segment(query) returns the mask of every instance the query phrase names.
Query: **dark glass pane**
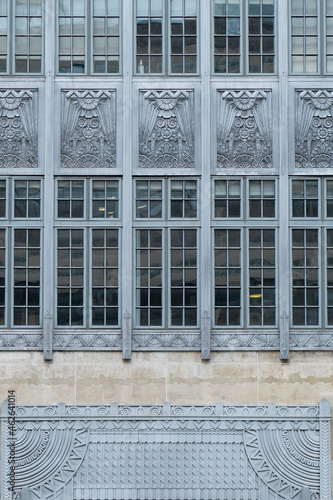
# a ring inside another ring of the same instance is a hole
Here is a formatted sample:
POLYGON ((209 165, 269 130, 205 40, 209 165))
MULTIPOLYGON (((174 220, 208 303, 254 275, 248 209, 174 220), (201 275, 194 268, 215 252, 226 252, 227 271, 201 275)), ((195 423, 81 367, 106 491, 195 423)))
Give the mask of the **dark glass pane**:
POLYGON ((261 22, 260 24, 261 19, 258 17, 251 17, 253 18, 249 18, 249 34, 259 34, 261 33, 260 26, 261 22))
POLYGON ((147 37, 137 37, 137 54, 148 54, 148 42, 149 38, 147 37))
MULTIPOLYGON (((214 53, 217 54, 225 54, 226 52, 226 37, 215 37, 214 40, 214 53)), ((332 204, 332 214, 333 212, 333 202, 332 204)))
POLYGON ((267 36, 262 38, 262 49, 263 53, 267 53, 272 54, 274 53, 274 38, 272 37, 267 37, 267 36))
POLYGON ((150 53, 153 54, 162 54, 162 37, 151 37, 150 42, 150 53))
POLYGON ((228 61, 228 72, 231 73, 239 73, 240 71, 240 57, 238 56, 229 56, 228 61))
POLYGON ((228 50, 229 54, 239 54, 240 52, 240 37, 228 37, 228 50))
POLYGON ((215 56, 214 59, 214 72, 217 73, 226 73, 226 57, 224 56, 215 56))
POLYGON ((215 31, 214 31, 216 35, 222 35, 226 34, 226 19, 224 18, 215 18, 214 21, 214 25, 215 31))
POLYGON ((180 17, 180 19, 173 18, 171 22, 171 34, 174 35, 182 35, 183 33, 183 21, 180 17))
POLYGON ((252 54, 260 54, 261 50, 260 49, 260 37, 256 37, 250 36, 249 39, 249 53, 252 54))
POLYGON ((181 37, 177 37, 173 36, 172 38, 171 36, 171 53, 174 54, 182 54, 183 52, 183 38, 181 37))
POLYGON ((137 34, 140 35, 144 35, 148 34, 148 19, 138 19, 137 22, 137 34))
POLYGON ((196 20, 194 19, 185 19, 185 34, 190 35, 196 35, 197 30, 196 27, 196 20))
POLYGON ((150 22, 150 34, 153 35, 161 35, 162 33, 162 20, 160 19, 152 19, 150 22))
POLYGON ((263 17, 262 20, 262 33, 265 34, 274 34, 274 18, 272 17, 263 17))

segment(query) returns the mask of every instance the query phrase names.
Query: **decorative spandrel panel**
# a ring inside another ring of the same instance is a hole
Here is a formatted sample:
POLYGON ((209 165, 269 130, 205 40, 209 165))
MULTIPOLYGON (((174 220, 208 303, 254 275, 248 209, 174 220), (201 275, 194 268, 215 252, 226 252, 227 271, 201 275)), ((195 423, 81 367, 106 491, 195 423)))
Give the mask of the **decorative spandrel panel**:
POLYGON ((15 428, 12 433, 10 415, 13 409, 5 403, 2 410, 2 500, 53 500, 62 498, 68 500, 96 499, 131 500, 161 500, 174 498, 188 500, 228 500, 232 499, 255 500, 330 500, 330 405, 324 400, 317 406, 304 407, 258 406, 233 407, 220 404, 213 406, 174 406, 169 404, 149 406, 118 406, 115 402, 108 406, 67 406, 62 403, 56 406, 30 407, 16 406, 15 428), (10 473, 13 445, 15 449, 15 475, 10 473))
POLYGON ((299 168, 315 169, 322 168, 326 169, 333 166, 333 90, 306 90, 296 92, 295 140, 295 167, 299 168))
POLYGON ((195 113, 194 104, 194 90, 149 90, 140 92, 139 121, 139 167, 144 168, 195 168, 195 143, 194 120, 195 113))
POLYGON ((257 91, 247 90, 226 91, 218 90, 217 95, 217 167, 221 169, 237 168, 242 170, 269 168, 273 168, 272 157, 273 148, 272 143, 273 139, 272 132, 272 106, 271 91, 255 90, 257 91))
POLYGON ((37 91, 25 90, 2 90, 0 93, 0 168, 38 168, 38 138, 37 97, 37 91))
POLYGON ((95 90, 71 90, 62 92, 61 117, 61 166, 67 168, 111 168, 116 167, 116 91, 95 90))

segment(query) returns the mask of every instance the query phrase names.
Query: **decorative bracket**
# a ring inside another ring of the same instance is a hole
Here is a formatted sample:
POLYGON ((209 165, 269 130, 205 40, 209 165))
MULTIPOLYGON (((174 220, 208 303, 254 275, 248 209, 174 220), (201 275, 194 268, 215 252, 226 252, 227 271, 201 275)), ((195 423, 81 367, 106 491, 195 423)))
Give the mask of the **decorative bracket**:
POLYGON ((123 357, 124 360, 131 360, 132 344, 131 338, 132 332, 132 319, 130 313, 126 310, 123 316, 123 345, 122 349, 123 357))
POLYGON ((50 316, 45 316, 44 318, 43 343, 44 360, 52 361, 53 357, 53 338, 52 340, 53 332, 53 318, 50 316))
POLYGON ((211 319, 207 311, 205 311, 201 319, 201 356, 202 360, 210 360, 210 354, 211 350, 210 343, 211 323, 211 319))
POLYGON ((289 317, 286 312, 284 312, 280 319, 280 359, 283 360, 288 360, 289 358, 289 317))

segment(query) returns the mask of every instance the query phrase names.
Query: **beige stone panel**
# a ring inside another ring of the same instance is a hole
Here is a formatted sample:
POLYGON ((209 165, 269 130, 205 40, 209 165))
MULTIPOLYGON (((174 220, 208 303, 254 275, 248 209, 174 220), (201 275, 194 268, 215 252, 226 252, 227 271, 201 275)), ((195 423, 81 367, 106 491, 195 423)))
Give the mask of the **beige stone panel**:
POLYGON ((164 403, 166 396, 166 353, 132 353, 132 361, 123 361, 120 353, 108 352, 96 353, 78 353, 76 371, 76 404, 108 404, 113 401, 122 404, 151 404, 164 403))
POLYGON ((328 399, 333 405, 333 353, 325 352, 291 352, 289 362, 281 362, 275 353, 258 353, 258 404, 265 404, 272 402, 279 404, 295 405, 293 404, 305 405, 318 404, 322 398, 328 399))
POLYGON ((177 356, 173 353, 168 353, 168 379, 167 394, 169 402, 175 404, 213 404, 220 401, 226 404, 255 404, 257 396, 257 358, 256 353, 240 353, 234 352, 232 353, 212 353, 211 361, 202 361, 199 353, 181 353, 177 356))
POLYGON ((54 360, 46 363, 43 359, 43 353, 39 352, 0 352, 0 401, 4 401, 7 398, 8 390, 15 390, 16 396, 16 404, 28 405, 39 404, 37 405, 57 404, 58 402, 73 403, 75 396, 75 353, 54 353, 54 360))

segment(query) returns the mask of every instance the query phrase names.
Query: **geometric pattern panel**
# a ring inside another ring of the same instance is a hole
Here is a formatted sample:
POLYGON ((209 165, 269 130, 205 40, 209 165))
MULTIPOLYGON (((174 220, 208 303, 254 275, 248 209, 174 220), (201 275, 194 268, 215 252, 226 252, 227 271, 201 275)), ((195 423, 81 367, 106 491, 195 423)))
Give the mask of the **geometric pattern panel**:
POLYGON ((139 167, 144 168, 194 168, 194 118, 195 114, 194 103, 194 92, 190 90, 150 90, 148 91, 140 91, 140 100, 139 109, 140 113, 139 124, 139 167))
POLYGON ((62 100, 61 105, 62 116, 61 121, 61 166, 69 168, 81 167, 86 168, 105 168, 116 167, 116 121, 115 117, 116 105, 116 92, 111 90, 107 91, 83 90, 72 90, 68 91, 62 91, 61 96, 62 100))
POLYGON ((295 140, 295 168, 327 168, 332 167, 333 157, 333 90, 305 90, 303 91, 296 91, 295 140))
POLYGON ((38 130, 37 107, 37 92, 28 90, 2 90, 0 93, 0 168, 38 168, 38 130))
POLYGON ((217 167, 225 169, 234 168, 246 170, 254 168, 272 168, 272 143, 273 139, 272 128, 272 116, 271 91, 255 90, 248 90, 226 91, 218 90, 217 95, 217 167))
POLYGON ((13 439, 8 429, 9 414, 7 401, 2 406, 2 499, 51 500, 60 498, 68 500, 162 500, 167 499, 200 500, 331 500, 330 485, 330 405, 325 399, 317 406, 298 407, 269 405, 236 407, 219 404, 212 406, 177 406, 168 404, 149 406, 122 406, 115 403, 108 406, 23 406, 16 407, 15 433, 13 439), (14 496, 9 489, 10 445, 15 444, 15 471, 14 496))

